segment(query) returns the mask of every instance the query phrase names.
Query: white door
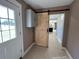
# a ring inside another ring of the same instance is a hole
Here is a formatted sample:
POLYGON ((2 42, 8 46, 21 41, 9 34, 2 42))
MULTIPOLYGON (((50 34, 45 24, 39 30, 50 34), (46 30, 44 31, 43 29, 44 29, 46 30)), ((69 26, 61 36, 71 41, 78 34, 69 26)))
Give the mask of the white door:
POLYGON ((19 59, 19 58, 21 55, 21 39, 19 38, 21 38, 20 34, 21 30, 19 16, 19 11, 18 7, 12 4, 5 0, 0 0, 0 59, 19 59))

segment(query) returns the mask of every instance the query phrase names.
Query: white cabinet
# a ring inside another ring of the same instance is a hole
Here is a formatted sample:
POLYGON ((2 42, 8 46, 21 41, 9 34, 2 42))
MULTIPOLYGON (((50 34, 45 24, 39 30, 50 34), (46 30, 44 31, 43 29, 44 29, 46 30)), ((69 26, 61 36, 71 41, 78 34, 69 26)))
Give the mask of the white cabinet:
POLYGON ((26 12, 26 27, 35 27, 36 25, 36 13, 30 9, 29 8, 26 12))

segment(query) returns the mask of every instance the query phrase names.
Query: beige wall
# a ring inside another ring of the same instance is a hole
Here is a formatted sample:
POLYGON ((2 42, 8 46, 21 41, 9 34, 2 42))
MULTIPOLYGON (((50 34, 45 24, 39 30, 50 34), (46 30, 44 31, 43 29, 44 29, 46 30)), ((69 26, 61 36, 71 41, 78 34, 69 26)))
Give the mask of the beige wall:
POLYGON ((74 59, 79 59, 79 0, 74 0, 76 1, 72 4, 71 11, 71 15, 69 29, 68 38, 67 41, 68 39, 67 44, 67 48, 72 56, 73 58, 74 59))
POLYGON ((34 29, 32 28, 27 28, 25 27, 26 23, 26 11, 29 7, 30 8, 23 0, 17 0, 18 2, 22 4, 22 15, 23 27, 23 38, 24 48, 24 52, 32 43, 34 38, 33 33, 34 35, 34 29))
POLYGON ((48 34, 47 30, 48 26, 48 12, 44 12, 46 13, 38 13, 37 16, 38 16, 37 21, 37 25, 35 29, 35 42, 38 46, 47 47, 48 47, 48 34))

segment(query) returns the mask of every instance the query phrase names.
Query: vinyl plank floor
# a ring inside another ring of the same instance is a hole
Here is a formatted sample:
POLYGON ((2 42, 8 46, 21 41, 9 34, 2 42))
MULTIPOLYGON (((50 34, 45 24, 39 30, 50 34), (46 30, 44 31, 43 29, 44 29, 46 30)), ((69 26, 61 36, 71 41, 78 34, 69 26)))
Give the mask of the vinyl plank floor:
POLYGON ((65 52, 62 48, 60 43, 57 41, 55 33, 49 33, 49 47, 48 48, 40 47, 36 45, 34 45, 30 51, 25 55, 23 59, 68 59, 68 58, 65 52))

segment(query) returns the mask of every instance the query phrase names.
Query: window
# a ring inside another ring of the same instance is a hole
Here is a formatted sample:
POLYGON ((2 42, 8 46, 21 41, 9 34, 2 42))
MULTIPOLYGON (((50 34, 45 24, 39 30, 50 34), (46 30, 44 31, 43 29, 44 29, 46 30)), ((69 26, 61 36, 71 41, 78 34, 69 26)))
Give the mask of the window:
POLYGON ((12 39, 16 38, 16 29, 15 31, 16 27, 15 29, 16 22, 15 24, 15 19, 14 14, 15 16, 14 10, 11 9, 4 6, 0 5, 0 43, 5 42, 12 39))

